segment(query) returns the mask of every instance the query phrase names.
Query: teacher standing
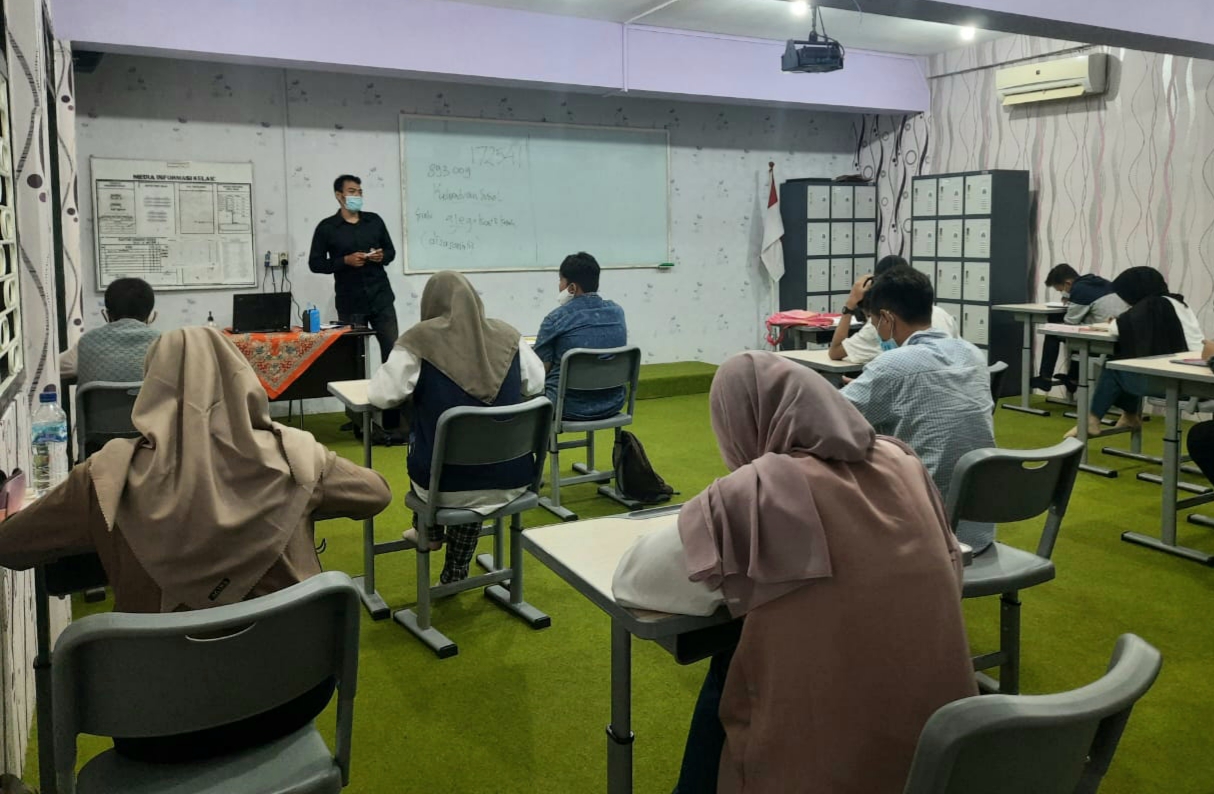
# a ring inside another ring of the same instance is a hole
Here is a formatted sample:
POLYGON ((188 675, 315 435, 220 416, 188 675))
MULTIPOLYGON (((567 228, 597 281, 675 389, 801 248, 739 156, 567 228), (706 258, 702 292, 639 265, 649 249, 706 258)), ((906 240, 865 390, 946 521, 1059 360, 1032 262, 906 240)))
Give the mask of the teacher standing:
MULTIPOLYGON (((385 267, 395 259, 395 249, 381 216, 362 210, 363 194, 360 177, 344 174, 334 180, 334 194, 340 208, 337 213, 320 221, 314 233, 309 259, 311 272, 334 275, 336 306, 339 320, 344 323, 365 323, 374 331, 379 345, 382 361, 386 361, 399 334, 394 298, 385 267)), ((399 430, 399 410, 383 411, 383 425, 387 436, 376 438, 377 443, 406 443, 399 430)))

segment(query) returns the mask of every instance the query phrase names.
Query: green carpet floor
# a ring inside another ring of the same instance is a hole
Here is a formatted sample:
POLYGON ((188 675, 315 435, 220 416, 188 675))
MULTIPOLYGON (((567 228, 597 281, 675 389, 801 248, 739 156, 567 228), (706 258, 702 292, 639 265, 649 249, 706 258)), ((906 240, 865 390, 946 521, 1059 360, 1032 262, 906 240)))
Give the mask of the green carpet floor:
MULTIPOLYGON (((439 603, 434 622, 460 644, 459 656, 441 662, 395 623, 364 620, 350 792, 361 794, 396 792, 591 792, 604 790, 609 684, 609 620, 535 560, 528 557, 528 601, 552 615, 552 628, 535 632, 472 592, 439 603)), ((1136 632, 1163 650, 1164 667, 1155 688, 1136 709, 1102 794, 1208 794, 1214 790, 1214 758, 1209 751, 1209 731, 1214 725, 1214 631, 1207 622, 1214 609, 1214 570, 1121 542, 1121 530, 1158 531, 1159 488, 1133 479, 1134 473, 1151 467, 1097 454, 1093 458, 1121 472, 1116 481, 1081 473, 1056 551, 1057 580, 1023 593, 1023 690, 1030 694, 1077 687, 1102 675, 1116 636, 1136 632)), ((636 642, 634 660, 635 791, 662 794, 673 788, 688 720, 704 666, 679 667, 653 643, 636 642)), ((708 422, 706 394, 645 401, 635 427, 658 471, 688 498, 723 472, 708 422)), ((1035 447, 1055 443, 1069 426, 1058 410, 1048 419, 1000 410, 996 416, 997 440, 1004 447, 1035 447)), ((348 520, 322 523, 317 531, 329 541, 324 566, 357 574, 362 570, 359 524, 348 520)), ((413 603, 413 555, 380 558, 380 591, 395 608, 413 603)), ((976 651, 990 650, 997 640, 997 599, 965 602, 970 635, 976 651)), ((586 485, 568 489, 568 504, 585 518, 615 512, 615 505, 586 485)), ((309 419, 309 429, 341 453, 358 459, 362 451, 336 431, 338 416, 309 419)), ((376 450, 377 464, 400 494, 405 490, 404 449, 376 450)), ((1000 539, 1025 548, 1034 548, 1041 524, 1001 526, 1000 539)), ((378 521, 381 538, 390 538, 407 524, 400 499, 378 521)), ((1214 534, 1182 522, 1181 542, 1214 552, 1214 534)), ((1148 423, 1148 451, 1159 451, 1162 420, 1148 423)), ((82 758, 108 745, 106 740, 81 739, 82 758)), ((31 744, 26 776, 36 779, 36 749, 31 744)), ((529 525, 549 523, 548 513, 527 515, 529 525)), ((77 603, 77 616, 109 607, 77 603)), ((321 717, 322 729, 332 738, 332 714, 321 717)))
POLYGON ((642 365, 637 394, 637 400, 646 400, 704 393, 708 392, 717 367, 708 363, 692 361, 642 365))

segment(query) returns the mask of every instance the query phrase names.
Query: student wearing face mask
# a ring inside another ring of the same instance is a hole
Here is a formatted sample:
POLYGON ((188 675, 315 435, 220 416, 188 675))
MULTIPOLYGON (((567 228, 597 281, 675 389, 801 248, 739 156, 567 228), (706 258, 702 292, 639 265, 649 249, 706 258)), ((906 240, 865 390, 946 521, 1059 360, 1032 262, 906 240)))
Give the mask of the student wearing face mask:
POLYGON ((148 348, 161 334, 150 326, 156 318, 154 291, 148 283, 138 278, 121 278, 112 281, 105 291, 103 317, 106 324, 85 333, 76 346, 60 355, 60 372, 65 377, 76 377, 78 385, 96 381, 123 382, 143 381, 144 361, 148 348))
MULTIPOLYGON (((1066 307, 1065 314, 1050 315, 1049 322, 1063 322, 1073 325, 1086 325, 1109 322, 1128 309, 1128 304, 1115 293, 1112 282, 1094 274, 1080 275, 1070 264, 1062 263, 1052 268, 1046 276, 1045 286, 1059 293, 1066 307)), ((1078 363, 1071 363, 1066 374, 1054 375, 1062 341, 1057 337, 1048 335, 1043 339, 1039 375, 1031 380, 1031 388, 1048 391, 1061 382, 1071 393, 1077 389, 1078 363)))
MULTIPOLYGON (((879 434, 894 436, 911 447, 921 459, 943 497, 947 497, 955 463, 970 450, 994 447, 990 382, 985 354, 970 343, 930 327, 934 292, 926 276, 908 267, 895 267, 875 280, 865 300, 866 309, 884 347, 893 347, 868 364, 860 376, 843 388, 842 395, 853 403, 879 434)), ((960 540, 972 546, 976 554, 984 550, 994 541, 994 525, 963 522, 956 532, 960 540)))
MULTIPOLYGON (((558 304, 543 320, 533 349, 546 368, 546 395, 555 405, 561 358, 569 350, 577 348, 604 349, 627 345, 627 334, 624 313, 619 305, 598 295, 600 266, 591 254, 580 252, 566 257, 560 266, 558 304)), ((584 421, 607 417, 620 412, 625 400, 625 388, 619 387, 595 391, 569 390, 566 395, 563 418, 584 421)))
MULTIPOLYGON (((345 323, 364 323, 374 331, 379 345, 382 361, 386 361, 399 335, 398 321, 394 305, 395 298, 385 267, 395 259, 395 249, 381 216, 363 210, 363 194, 360 178, 344 173, 333 182, 334 195, 340 207, 337 213, 320 221, 315 230, 309 258, 309 268, 313 273, 332 274, 334 278, 338 319, 345 323)), ((383 411, 383 433, 376 433, 375 443, 406 443, 400 428, 399 410, 383 411)))

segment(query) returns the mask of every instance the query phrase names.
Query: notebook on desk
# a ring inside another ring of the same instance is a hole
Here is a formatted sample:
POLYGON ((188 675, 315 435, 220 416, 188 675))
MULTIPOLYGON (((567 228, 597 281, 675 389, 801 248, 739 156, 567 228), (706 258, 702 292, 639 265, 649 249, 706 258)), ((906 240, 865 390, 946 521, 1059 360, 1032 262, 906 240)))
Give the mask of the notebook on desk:
POLYGON ((276 292, 272 293, 238 294, 233 296, 232 332, 237 333, 260 333, 289 331, 291 326, 292 294, 288 292, 276 292))

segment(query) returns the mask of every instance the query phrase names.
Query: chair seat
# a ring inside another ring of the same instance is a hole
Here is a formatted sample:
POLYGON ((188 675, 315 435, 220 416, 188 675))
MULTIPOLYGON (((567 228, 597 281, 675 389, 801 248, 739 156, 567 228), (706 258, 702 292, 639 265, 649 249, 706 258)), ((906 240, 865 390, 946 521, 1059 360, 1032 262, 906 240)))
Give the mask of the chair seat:
POLYGON ((148 763, 127 759, 110 750, 92 759, 80 772, 77 779, 77 794, 235 794, 339 794, 342 788, 341 774, 329 749, 312 723, 294 733, 263 746, 231 755, 194 763, 172 764, 148 763))
POLYGON ((972 563, 964 569, 963 598, 981 597, 1024 589, 1054 579, 1056 571, 1052 561, 1029 552, 996 542, 982 553, 974 556, 972 563))
MULTIPOLYGON (((440 508, 436 514, 436 523, 441 526, 447 526, 485 522, 507 517, 535 508, 539 505, 539 496, 534 492, 528 491, 497 510, 487 514, 482 514, 473 510, 457 508, 440 508)), ((411 490, 406 495, 406 506, 417 514, 426 507, 426 502, 411 490)))
POLYGON ((632 424, 633 418, 631 414, 622 413, 602 419, 590 420, 560 420, 557 433, 568 433, 585 432, 609 429, 626 426, 632 424))

